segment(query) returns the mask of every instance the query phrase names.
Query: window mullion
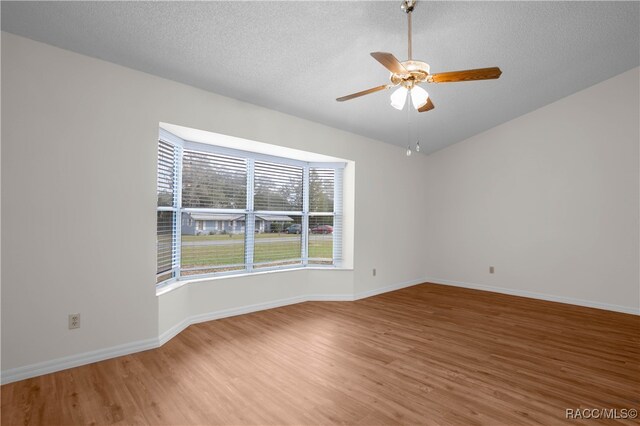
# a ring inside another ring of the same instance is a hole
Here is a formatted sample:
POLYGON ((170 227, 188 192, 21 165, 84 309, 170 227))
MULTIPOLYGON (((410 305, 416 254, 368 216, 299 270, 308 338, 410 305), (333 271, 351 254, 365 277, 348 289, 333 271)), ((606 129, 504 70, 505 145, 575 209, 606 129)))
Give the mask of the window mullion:
POLYGON ((182 203, 182 164, 183 150, 181 146, 175 146, 174 157, 175 166, 174 177, 175 198, 173 203, 176 210, 174 221, 174 245, 175 255, 173 267, 175 271, 174 275, 176 279, 179 279, 181 274, 180 268, 181 262, 181 233, 182 213, 181 209, 182 203))
POLYGON ((255 235, 255 222, 256 218, 254 208, 254 195, 255 167, 255 163, 253 159, 249 158, 247 160, 247 171, 246 202, 247 212, 245 226, 245 267, 248 273, 253 270, 255 235))
POLYGON ((336 266, 342 266, 342 251, 343 243, 342 239, 343 229, 343 186, 344 168, 336 168, 334 176, 334 217, 333 221, 334 225, 333 230, 333 264, 336 266))
POLYGON ((308 252, 309 218, 309 193, 310 195, 309 187, 310 189, 309 180, 310 168, 307 164, 303 168, 303 203, 302 226, 302 252, 301 254, 303 266, 308 265, 308 252))

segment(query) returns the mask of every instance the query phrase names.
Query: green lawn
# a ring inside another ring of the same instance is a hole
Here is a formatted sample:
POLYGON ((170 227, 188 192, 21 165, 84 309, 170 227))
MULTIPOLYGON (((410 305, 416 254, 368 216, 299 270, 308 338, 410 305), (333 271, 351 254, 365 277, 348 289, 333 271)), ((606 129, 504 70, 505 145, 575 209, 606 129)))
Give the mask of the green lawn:
MULTIPOLYGON (((182 247, 182 259, 181 264, 182 268, 211 266, 213 270, 225 265, 239 264, 244 263, 244 244, 235 242, 227 245, 187 246, 182 247)), ((301 250, 301 240, 300 235, 274 234, 257 234, 254 250, 254 263, 273 262, 300 258, 301 250), (269 242, 260 240, 269 237, 276 238, 289 237, 292 241, 285 241, 269 242)), ((310 236, 309 247, 309 258, 333 259, 333 243, 331 238, 310 236)), ((243 235, 230 237, 226 236, 217 236, 183 236, 183 241, 194 241, 243 239, 243 235)))
POLYGON ((329 259, 333 259, 333 239, 318 239, 311 235, 309 241, 308 247, 309 253, 309 258, 329 259))

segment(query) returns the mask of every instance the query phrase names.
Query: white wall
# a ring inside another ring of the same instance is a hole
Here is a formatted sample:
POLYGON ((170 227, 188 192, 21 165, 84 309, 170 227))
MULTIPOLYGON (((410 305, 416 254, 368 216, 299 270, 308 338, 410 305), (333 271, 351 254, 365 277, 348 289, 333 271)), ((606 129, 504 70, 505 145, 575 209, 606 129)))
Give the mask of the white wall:
POLYGON ((306 292, 317 297, 353 297, 399 283, 416 282, 424 277, 422 240, 409 225, 415 222, 414 211, 425 211, 425 196, 412 182, 419 181, 428 158, 421 156, 405 157, 404 149, 221 96, 9 34, 2 33, 2 256, 2 372, 92 351, 156 338, 187 317, 285 300, 301 300, 306 292), (349 189, 356 200, 344 208, 355 212, 346 244, 354 247, 353 271, 297 271, 196 283, 159 297, 155 293, 155 189, 158 122, 164 122, 355 160, 355 186, 349 189), (67 314, 81 312, 82 328, 68 331, 67 314), (372 267, 378 268, 378 276, 372 277, 372 267))
POLYGON ((429 189, 427 249, 423 257, 432 281, 496 289, 500 291, 531 295, 630 312, 638 312, 640 294, 639 273, 639 142, 639 69, 636 68, 431 155, 429 159, 427 185, 429 189), (489 274, 489 265, 495 266, 495 274, 489 274))
MULTIPOLYGON (((1 253, 2 251, 0 243, 0 308, 2 304, 2 272, 1 274, 2 268, 2 257, 1 253)), ((0 136, 0 194, 1 196, 1 186, 2 188, 1 179, 1 163, 2 165, 1 154, 2 149, 1 146, 1 142, 2 138, 0 136)), ((2 357, 1 355, 2 351, 1 330, 1 314, 0 317, 0 366, 2 357)), ((1 201, 2 197, 0 196, 0 224, 2 223, 1 214, 2 209, 2 205, 1 201)), ((2 63, 0 54, 0 79, 1 77, 1 68, 2 70, 1 63, 2 63)), ((1 235, 1 225, 0 228, 0 241, 2 240, 1 235)), ((1 136, 1 120, 0 118, 0 134, 1 136)), ((2 33, 0 33, 0 42, 1 44, 2 33)), ((0 100, 1 98, 1 83, 0 85, 0 100)), ((1 104, 0 106, 0 116, 1 114, 1 104)))
POLYGON ((346 299, 369 295, 394 285, 418 282, 428 276, 441 281, 585 302, 609 308, 638 309, 638 171, 638 68, 432 155, 405 157, 403 149, 8 34, 2 34, 2 307, 2 371, 22 377, 149 346, 191 320, 201 320, 221 312, 240 312, 249 305, 265 306, 310 298, 346 299), (319 153, 355 161, 352 211, 352 234, 346 242, 354 247, 353 271, 296 271, 198 282, 158 297, 155 293, 155 185, 158 122, 166 122, 319 153), (82 313, 82 328, 67 331, 67 313, 82 313), (495 275, 488 275, 489 264, 497 267, 495 275))

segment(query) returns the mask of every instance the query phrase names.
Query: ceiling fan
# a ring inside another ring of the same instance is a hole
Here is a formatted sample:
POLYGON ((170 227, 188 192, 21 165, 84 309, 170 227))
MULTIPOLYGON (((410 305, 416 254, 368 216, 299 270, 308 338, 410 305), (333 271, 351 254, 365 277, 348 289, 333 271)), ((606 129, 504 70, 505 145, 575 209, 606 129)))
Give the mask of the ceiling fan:
POLYGON ((404 0, 401 7, 406 13, 408 18, 408 59, 400 63, 393 54, 385 52, 374 52, 370 55, 390 71, 390 84, 385 84, 335 99, 340 102, 360 97, 369 94, 399 86, 401 86, 391 94, 391 104, 394 108, 402 110, 410 93, 413 107, 420 112, 425 112, 433 109, 434 105, 429 97, 428 93, 419 85, 423 83, 442 83, 494 79, 499 78, 502 72, 499 68, 495 67, 430 74, 430 67, 427 63, 412 59, 412 37, 411 14, 415 7, 416 0, 404 0))

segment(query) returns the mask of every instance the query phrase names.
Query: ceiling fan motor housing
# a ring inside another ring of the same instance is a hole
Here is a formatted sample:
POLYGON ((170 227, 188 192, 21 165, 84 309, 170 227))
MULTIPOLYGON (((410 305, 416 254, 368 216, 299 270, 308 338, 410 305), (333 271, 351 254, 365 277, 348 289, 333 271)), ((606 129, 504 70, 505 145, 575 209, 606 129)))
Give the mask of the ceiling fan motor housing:
POLYGON ((394 86, 400 84, 409 90, 415 85, 420 83, 426 81, 430 71, 430 66, 426 62, 411 60, 405 61, 400 63, 408 72, 407 74, 395 73, 391 73, 390 80, 394 86))

